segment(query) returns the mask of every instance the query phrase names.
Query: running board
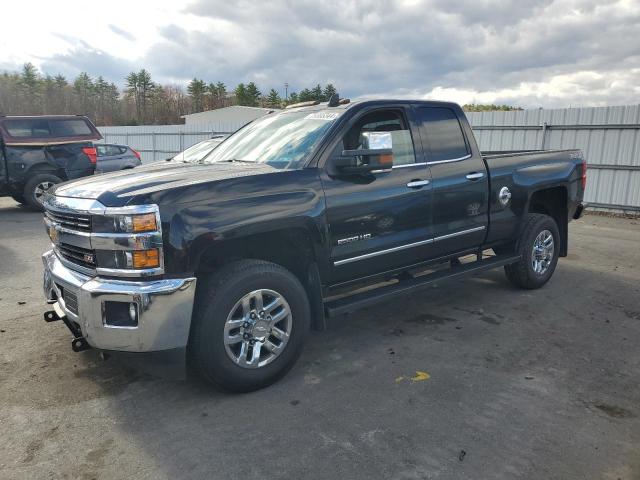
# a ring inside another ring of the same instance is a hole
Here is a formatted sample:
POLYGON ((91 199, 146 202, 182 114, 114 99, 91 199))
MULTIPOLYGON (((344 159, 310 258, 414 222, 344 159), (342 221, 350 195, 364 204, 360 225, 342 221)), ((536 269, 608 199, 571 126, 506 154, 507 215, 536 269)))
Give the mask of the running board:
POLYGON ((382 302, 401 294, 409 294, 420 290, 436 282, 462 277, 516 263, 521 259, 519 255, 508 254, 510 255, 500 255, 460 265, 449 269, 438 271, 422 276, 412 278, 393 284, 358 293, 331 301, 325 302, 326 317, 334 317, 382 302))

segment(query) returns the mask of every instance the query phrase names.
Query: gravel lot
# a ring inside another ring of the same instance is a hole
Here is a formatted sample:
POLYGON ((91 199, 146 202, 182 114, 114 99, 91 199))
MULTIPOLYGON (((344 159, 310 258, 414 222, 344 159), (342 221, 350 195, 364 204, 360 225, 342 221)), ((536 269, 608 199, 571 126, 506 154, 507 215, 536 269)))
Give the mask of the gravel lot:
POLYGON ((409 298, 333 320, 328 331, 311 335, 301 360, 285 379, 264 391, 243 395, 225 395, 195 381, 180 381, 154 373, 145 359, 115 357, 103 362, 95 352, 72 353, 69 334, 61 323, 47 324, 41 318, 46 307, 41 290, 41 253, 49 245, 38 213, 29 212, 9 199, 0 199, 0 479, 79 478, 173 478, 473 479, 640 479, 640 221, 588 216, 570 225, 570 257, 561 260, 555 275, 544 289, 527 292, 510 287, 501 270, 441 285, 416 298, 409 298))

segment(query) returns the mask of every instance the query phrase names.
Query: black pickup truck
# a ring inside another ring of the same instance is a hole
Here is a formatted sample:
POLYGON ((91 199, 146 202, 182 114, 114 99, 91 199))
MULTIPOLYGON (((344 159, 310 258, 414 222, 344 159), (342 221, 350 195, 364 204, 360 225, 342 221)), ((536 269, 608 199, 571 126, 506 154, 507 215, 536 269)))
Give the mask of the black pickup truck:
POLYGON ((73 115, 52 115, 48 116, 0 116, 0 196, 11 196, 18 202, 40 210, 43 193, 54 184, 94 174, 97 159, 96 150, 92 142, 103 138, 90 120, 85 116, 73 115))
POLYGON ((426 101, 340 101, 335 97, 328 103, 299 105, 261 118, 235 132, 199 163, 167 162, 59 185, 45 195, 45 223, 54 247, 43 255, 45 296, 54 309, 44 313, 47 321, 63 320, 73 333, 72 348, 77 351, 92 347, 103 350, 143 352, 182 349, 189 363, 209 381, 232 391, 248 391, 269 385, 287 372, 298 358, 309 328, 324 329, 325 318, 413 293, 434 282, 504 266, 508 279, 519 288, 541 288, 553 274, 559 257, 568 255, 568 221, 581 215, 587 165, 580 150, 481 154, 462 109, 456 104, 426 101))

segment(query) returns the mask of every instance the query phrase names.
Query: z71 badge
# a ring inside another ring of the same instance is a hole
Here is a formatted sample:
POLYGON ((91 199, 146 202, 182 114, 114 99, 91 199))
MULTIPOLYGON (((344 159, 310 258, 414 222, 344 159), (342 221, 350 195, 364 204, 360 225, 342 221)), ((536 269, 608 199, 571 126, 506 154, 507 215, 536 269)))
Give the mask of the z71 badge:
POLYGON ((341 239, 338 239, 337 244, 340 245, 351 243, 362 240, 370 239, 373 236, 369 233, 365 233, 367 234, 361 234, 354 236, 341 239))

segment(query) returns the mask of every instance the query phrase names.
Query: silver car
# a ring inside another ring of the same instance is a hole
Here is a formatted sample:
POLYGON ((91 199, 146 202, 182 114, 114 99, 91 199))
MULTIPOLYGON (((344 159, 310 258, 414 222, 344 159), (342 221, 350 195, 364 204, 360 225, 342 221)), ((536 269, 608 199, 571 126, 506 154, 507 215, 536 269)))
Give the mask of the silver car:
POLYGON ((97 158, 96 173, 102 173, 131 168, 141 165, 141 160, 140 153, 130 147, 125 145, 107 144, 95 144, 97 152, 97 158))

